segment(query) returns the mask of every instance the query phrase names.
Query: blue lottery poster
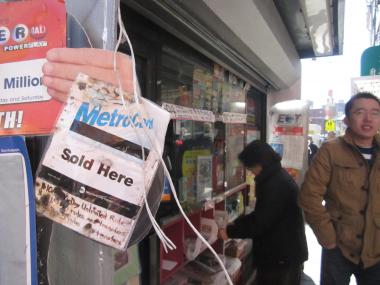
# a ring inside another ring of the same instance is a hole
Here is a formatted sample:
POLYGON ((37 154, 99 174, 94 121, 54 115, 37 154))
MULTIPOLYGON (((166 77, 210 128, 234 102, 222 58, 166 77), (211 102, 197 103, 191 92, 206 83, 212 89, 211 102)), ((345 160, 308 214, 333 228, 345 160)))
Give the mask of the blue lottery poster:
POLYGON ((23 137, 13 136, 11 137, 0 137, 0 193, 1 197, 0 202, 0 236, 0 284, 15 285, 25 284, 28 285, 37 285, 37 258, 36 235, 35 210, 35 204, 33 182, 29 159, 25 143, 23 137))

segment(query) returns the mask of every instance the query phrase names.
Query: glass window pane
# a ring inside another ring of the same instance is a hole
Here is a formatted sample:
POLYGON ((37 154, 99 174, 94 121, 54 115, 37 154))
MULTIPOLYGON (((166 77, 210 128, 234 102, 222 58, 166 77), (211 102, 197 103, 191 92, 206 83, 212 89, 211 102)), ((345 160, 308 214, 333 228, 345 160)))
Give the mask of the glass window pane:
POLYGON ((244 146, 244 140, 245 126, 242 124, 226 124, 226 146, 227 150, 226 155, 226 173, 227 189, 229 189, 244 183, 244 169, 242 165, 238 159, 238 154, 243 150, 244 146))

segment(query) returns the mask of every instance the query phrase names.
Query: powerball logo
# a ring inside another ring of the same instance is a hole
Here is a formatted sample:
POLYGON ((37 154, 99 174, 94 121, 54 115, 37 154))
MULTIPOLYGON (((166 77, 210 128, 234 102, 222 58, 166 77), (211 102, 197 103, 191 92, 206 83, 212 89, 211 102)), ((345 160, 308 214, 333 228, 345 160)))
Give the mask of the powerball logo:
POLYGON ((8 51, 12 51, 26 49, 36 48, 41 47, 45 47, 48 45, 47 41, 40 40, 47 35, 47 30, 45 25, 37 25, 30 27, 30 28, 23 24, 18 24, 11 28, 4 26, 0 26, 0 46, 3 46, 3 50, 4 52, 8 51), (12 40, 15 44, 10 45, 6 45, 12 40), (25 42, 28 40, 29 37, 34 40, 30 42, 25 42))

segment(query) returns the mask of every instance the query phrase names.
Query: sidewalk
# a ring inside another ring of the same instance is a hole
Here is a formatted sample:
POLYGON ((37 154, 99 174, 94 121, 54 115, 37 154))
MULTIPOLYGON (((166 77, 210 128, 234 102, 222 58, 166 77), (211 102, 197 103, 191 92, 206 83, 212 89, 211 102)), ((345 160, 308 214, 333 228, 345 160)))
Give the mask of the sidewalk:
POLYGON ((301 281, 300 285, 317 285, 309 276, 304 273, 302 277, 301 276, 301 281))
MULTIPOLYGON (((321 252, 321 248, 317 241, 313 232, 310 227, 307 224, 305 227, 307 241, 308 245, 309 257, 307 261, 305 262, 304 267, 304 273, 311 278, 314 283, 316 284, 320 284, 320 270, 321 252)), ((309 282, 310 283, 302 283, 302 285, 309 285, 314 284, 309 282)))

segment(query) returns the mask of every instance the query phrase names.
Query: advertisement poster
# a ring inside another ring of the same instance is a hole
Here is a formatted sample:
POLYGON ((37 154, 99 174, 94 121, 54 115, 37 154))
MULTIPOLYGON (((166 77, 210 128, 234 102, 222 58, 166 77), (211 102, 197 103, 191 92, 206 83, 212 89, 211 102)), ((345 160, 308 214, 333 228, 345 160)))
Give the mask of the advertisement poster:
POLYGON ((224 189, 224 140, 220 139, 215 139, 214 142, 213 162, 212 167, 213 175, 212 173, 213 181, 213 190, 217 193, 222 192, 224 189))
POLYGON ((302 171, 306 162, 307 146, 308 120, 308 114, 309 106, 307 102, 299 100, 292 100, 278 103, 272 107, 270 113, 269 132, 269 143, 276 152, 282 156, 282 166, 287 169, 296 181, 296 182, 300 182, 303 175, 302 171))
POLYGON ((56 129, 38 170, 35 184, 37 211, 47 217, 83 235, 109 246, 119 249, 125 249, 135 227, 144 202, 144 192, 149 190, 159 164, 159 158, 162 154, 167 127, 170 119, 170 114, 142 97, 140 103, 135 103, 132 97, 124 99, 128 102, 126 107, 120 101, 120 91, 114 86, 92 79, 82 73, 72 87, 69 101, 60 115, 56 129))
POLYGON ((213 84, 213 76, 211 72, 205 71, 204 74, 204 82, 205 86, 204 97, 204 108, 211 111, 212 110, 213 98, 213 88, 212 90, 213 84))
POLYGON ((20 284, 33 285, 37 285, 37 258, 36 235, 35 210, 35 204, 33 186, 33 182, 27 150, 23 138, 16 136, 10 137, 0 137, 0 194, 2 198, 0 200, 0 214, 2 218, 0 222, 0 284, 16 285, 20 284))
POLYGON ((198 202, 197 193, 197 186, 196 182, 197 176, 197 165, 198 157, 203 156, 210 156, 210 149, 197 149, 193 150, 189 149, 191 150, 186 150, 183 154, 181 169, 182 169, 181 185, 180 187, 181 197, 187 200, 190 204, 198 202))
POLYGON ((212 107, 211 111, 215 112, 213 113, 217 113, 221 110, 222 98, 222 84, 224 80, 224 68, 219 65, 215 63, 214 66, 214 70, 212 86, 212 93, 213 91, 212 98, 212 107))
POLYGON ((205 88, 206 90, 205 81, 205 71, 201 68, 194 68, 193 75, 193 106, 194 108, 203 109, 205 104, 205 88))
POLYGON ((53 47, 64 47, 66 43, 66 19, 65 2, 61 0, 29 0, 27 1, 0 1, 0 121, 0 135, 13 135, 17 134, 28 135, 49 134, 54 126, 58 114, 61 109, 61 104, 51 99, 42 83, 42 66, 45 62, 46 52, 53 47))
POLYGON ((226 163, 225 175, 227 182, 226 188, 232 188, 244 183, 244 167, 240 162, 238 158, 239 153, 243 150, 245 140, 244 136, 245 124, 226 124, 226 140, 225 140, 227 151, 225 159, 226 163))
POLYGON ((212 157, 211 155, 209 156, 198 156, 197 159, 197 201, 200 201, 205 200, 211 198, 212 188, 212 157))

